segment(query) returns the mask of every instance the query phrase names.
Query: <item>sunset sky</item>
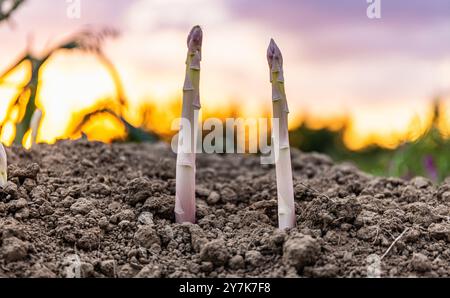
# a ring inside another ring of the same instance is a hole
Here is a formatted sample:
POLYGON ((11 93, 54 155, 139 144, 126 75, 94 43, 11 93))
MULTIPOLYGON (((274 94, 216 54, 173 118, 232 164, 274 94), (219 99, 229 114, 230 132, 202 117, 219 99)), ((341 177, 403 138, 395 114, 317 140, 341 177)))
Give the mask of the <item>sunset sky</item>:
MULTIPOLYGON (((37 53, 87 24, 95 26, 111 26, 121 31, 121 36, 105 45, 105 51, 119 69, 130 102, 153 101, 162 105, 181 96, 186 50, 186 36, 192 26, 198 24, 202 26, 204 35, 201 87, 202 105, 205 110, 227 108, 232 101, 238 104, 244 115, 256 117, 271 105, 268 67, 266 60, 266 49, 271 36, 276 40, 284 55, 286 86, 293 126, 306 117, 312 126, 319 127, 342 115, 350 115, 351 123, 347 137, 352 140, 350 146, 356 149, 371 141, 380 142, 397 132, 405 132, 415 118, 425 124, 429 111, 429 105, 436 96, 450 97, 450 4, 448 0, 381 0, 381 19, 369 19, 366 14, 368 4, 366 0, 286 0, 282 1, 250 0, 81 0, 81 17, 73 20, 67 16, 68 0, 30 0, 14 15, 12 23, 0 24, 0 72, 24 51, 31 36, 32 49, 37 53)), ((95 59, 79 53, 60 53, 51 60, 43 76, 43 83, 39 100, 46 112, 42 130, 48 130, 43 140, 51 140, 64 132, 64 121, 70 118, 73 111, 89 106, 96 100, 113 94, 113 86, 107 73, 95 59)))

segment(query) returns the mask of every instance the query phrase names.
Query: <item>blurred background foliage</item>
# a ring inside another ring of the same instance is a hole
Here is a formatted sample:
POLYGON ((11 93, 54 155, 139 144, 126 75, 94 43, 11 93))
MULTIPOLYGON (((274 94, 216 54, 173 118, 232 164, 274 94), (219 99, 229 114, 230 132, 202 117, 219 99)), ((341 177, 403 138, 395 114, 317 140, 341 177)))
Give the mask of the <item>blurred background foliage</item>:
MULTIPOLYGON (((80 31, 54 46, 40 56, 36 56, 27 51, 0 76, 0 83, 7 74, 25 61, 31 62, 31 74, 29 79, 11 103, 8 114, 12 114, 13 107, 20 106, 22 116, 14 121, 17 126, 15 141, 19 144, 24 141, 24 135, 30 128, 31 117, 36 108, 35 100, 40 81, 39 76, 41 68, 50 57, 57 51, 64 51, 80 50, 95 54, 105 67, 113 80, 116 90, 114 99, 105 99, 105 103, 94 106, 89 110, 80 111, 74 118, 66 137, 85 135, 86 127, 97 118, 108 117, 116 120, 123 127, 124 133, 117 133, 117 128, 109 141, 116 140, 134 142, 148 141, 152 142, 161 139, 169 141, 172 135, 167 133, 168 129, 161 129, 180 113, 180 99, 175 100, 169 109, 162 109, 155 105, 148 104, 141 106, 140 110, 136 112, 141 120, 133 125, 126 118, 128 110, 127 99, 120 76, 116 69, 113 61, 109 60, 102 50, 103 40, 109 37, 115 37, 118 33, 110 28, 96 32, 89 30, 80 31)), ((432 121, 425 132, 413 142, 409 141, 404 142, 394 149, 387 149, 373 145, 358 151, 354 151, 347 148, 344 143, 345 124, 337 130, 323 129, 311 129, 305 124, 291 130, 290 135, 291 146, 306 152, 319 152, 329 155, 336 161, 351 161, 364 171, 376 175, 401 177, 407 179, 420 175, 437 182, 443 180, 450 172, 450 139, 443 134, 439 124, 449 116, 441 113, 442 107, 440 100, 435 100, 434 105, 434 112, 432 121)), ((11 17, 15 12, 26 1, 22 0, 0 0, 0 22, 12 22, 11 17)), ((225 116, 233 118, 239 117, 239 107, 231 105, 226 115, 222 113, 222 121, 225 116)), ((216 113, 204 117, 216 117, 216 113)), ((269 111, 265 117, 269 117, 269 111)))
POLYGON ((382 176, 394 176, 409 179, 415 176, 424 176, 436 182, 441 181, 449 175, 450 171, 450 140, 442 134, 438 127, 442 117, 444 117, 440 112, 440 102, 436 100, 434 106, 434 115, 432 120, 432 124, 425 133, 414 142, 405 142, 395 149, 386 149, 376 146, 372 146, 358 151, 354 151, 347 149, 343 142, 344 127, 336 131, 325 129, 313 130, 304 125, 290 132, 291 145, 305 152, 318 152, 326 154, 330 156, 337 161, 350 161, 356 164, 360 168, 365 171, 372 174, 382 176))

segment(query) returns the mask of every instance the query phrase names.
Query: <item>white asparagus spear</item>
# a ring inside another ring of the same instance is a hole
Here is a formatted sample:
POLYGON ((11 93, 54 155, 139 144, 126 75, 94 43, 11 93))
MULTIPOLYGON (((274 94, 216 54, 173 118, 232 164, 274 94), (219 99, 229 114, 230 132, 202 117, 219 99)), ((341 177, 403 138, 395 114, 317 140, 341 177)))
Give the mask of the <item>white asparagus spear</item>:
POLYGON ((273 124, 272 135, 273 148, 275 152, 275 160, 277 187, 278 203, 278 212, 279 228, 282 229, 294 227, 296 223, 294 199, 293 182, 291 163, 288 129, 288 112, 289 114, 284 85, 283 62, 282 53, 272 38, 267 51, 267 57, 270 70, 270 80, 272 84, 273 120, 278 120, 278 125, 273 124))
POLYGON ((0 143, 0 187, 4 187, 7 183, 7 157, 6 152, 4 148, 3 144, 0 143))
POLYGON ((36 109, 33 114, 30 122, 31 136, 31 146, 34 146, 36 143, 38 131, 40 124, 42 116, 42 112, 40 109, 36 109))
POLYGON ((195 196, 195 173, 196 169, 195 162, 195 150, 197 141, 198 113, 200 107, 199 87, 200 73, 201 50, 203 35, 202 31, 199 26, 195 26, 191 30, 187 40, 188 50, 186 65, 186 74, 183 89, 182 118, 182 124, 180 128, 176 172, 176 189, 175 212, 176 222, 180 223, 187 222, 194 223, 196 211, 195 196))

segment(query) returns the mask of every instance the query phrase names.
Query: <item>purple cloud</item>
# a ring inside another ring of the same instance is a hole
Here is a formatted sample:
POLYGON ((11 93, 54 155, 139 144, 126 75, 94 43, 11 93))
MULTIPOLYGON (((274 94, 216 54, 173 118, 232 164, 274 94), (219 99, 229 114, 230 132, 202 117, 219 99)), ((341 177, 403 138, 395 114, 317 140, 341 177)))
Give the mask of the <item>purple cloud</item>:
POLYGON ((255 22, 266 28, 268 36, 278 31, 289 32, 293 37, 293 43, 297 43, 301 46, 308 58, 321 60, 376 56, 382 52, 414 56, 427 59, 440 59, 450 52, 450 6, 447 0, 381 0, 381 19, 369 19, 366 14, 368 3, 364 0, 286 0, 282 1, 262 0, 231 0, 226 2, 231 14, 234 18, 255 22))
MULTIPOLYGON (((366 11, 369 4, 364 0, 283 0, 279 1, 271 0, 229 0, 225 2, 236 17, 263 20, 267 23, 282 26, 286 29, 297 30, 304 26, 310 26, 313 28, 329 28, 330 26, 368 24, 372 21, 366 17, 366 11)), ((379 22, 389 25, 419 26, 450 19, 450 6, 447 0, 381 0, 382 8, 382 18, 379 22)))

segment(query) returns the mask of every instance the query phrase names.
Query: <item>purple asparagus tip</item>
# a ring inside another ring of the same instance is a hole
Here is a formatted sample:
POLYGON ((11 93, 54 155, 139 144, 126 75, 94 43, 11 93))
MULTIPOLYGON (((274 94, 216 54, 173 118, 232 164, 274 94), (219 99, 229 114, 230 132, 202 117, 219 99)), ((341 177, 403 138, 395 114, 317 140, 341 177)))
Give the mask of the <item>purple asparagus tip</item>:
POLYGON ((267 50, 267 58, 270 68, 272 68, 273 63, 278 60, 281 67, 282 61, 282 56, 281 52, 279 48, 273 39, 274 38, 271 38, 268 49, 267 50))
POLYGON ((189 50, 193 51, 198 50, 200 50, 202 45, 203 34, 202 30, 200 26, 196 25, 191 30, 188 36, 187 43, 189 50))

